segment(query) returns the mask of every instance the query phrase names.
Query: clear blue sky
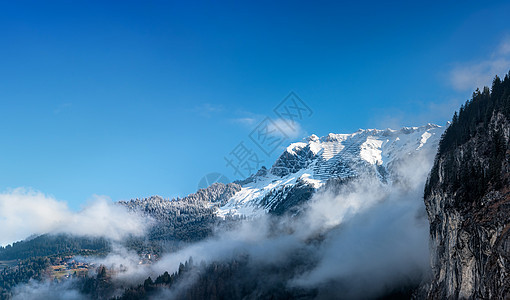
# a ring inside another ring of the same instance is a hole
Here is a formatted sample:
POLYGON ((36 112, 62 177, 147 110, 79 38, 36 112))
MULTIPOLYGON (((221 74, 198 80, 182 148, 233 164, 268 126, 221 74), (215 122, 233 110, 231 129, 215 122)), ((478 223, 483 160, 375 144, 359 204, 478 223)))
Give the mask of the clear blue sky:
MULTIPOLYGON (((277 118, 272 109, 291 91, 295 91, 314 112, 299 122, 300 132, 285 144, 304 135, 352 132, 359 128, 394 127, 432 122, 443 124, 480 82, 490 82, 493 73, 510 69, 509 5, 499 1, 422 1, 340 3, 336 2, 256 1, 249 3, 210 1, 190 3, 183 1, 167 3, 163 1, 0 1, 0 190, 19 187, 30 187, 69 202, 76 210, 94 194, 107 195, 114 201, 158 194, 165 197, 183 196, 194 191, 201 177, 210 172, 220 172, 232 179, 237 178, 223 160, 240 141, 255 149, 248 135, 265 116, 277 118)), ((277 156, 277 151, 263 160, 268 168, 277 156)))

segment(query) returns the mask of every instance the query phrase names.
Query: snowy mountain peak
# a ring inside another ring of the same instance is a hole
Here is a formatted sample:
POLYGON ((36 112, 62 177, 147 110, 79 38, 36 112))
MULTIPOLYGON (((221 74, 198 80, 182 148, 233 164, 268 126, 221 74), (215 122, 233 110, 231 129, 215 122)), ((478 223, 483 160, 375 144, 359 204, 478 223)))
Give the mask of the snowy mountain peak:
POLYGON ((313 134, 304 140, 307 142, 318 142, 320 140, 318 136, 314 134, 313 134))
MULTIPOLYGON (((312 135, 301 142, 294 143, 288 146, 286 150, 278 159, 272 167, 270 173, 274 175, 282 177, 307 167, 312 164, 318 166, 316 175, 316 179, 327 179, 326 169, 331 169, 333 164, 330 160, 337 162, 345 162, 362 159, 372 165, 382 165, 393 160, 396 154, 420 149, 426 144, 428 139, 433 136, 439 138, 441 134, 437 135, 437 131, 442 133, 442 127, 434 124, 429 124, 418 127, 404 127, 399 130, 388 129, 384 130, 372 129, 361 129, 351 134, 338 134, 330 133, 326 136, 320 138, 316 135, 312 135), (384 153, 386 157, 382 157, 384 153), (325 162, 329 162, 326 166, 325 162), (408 151, 401 151, 404 149, 408 151)), ((333 175, 336 173, 331 173, 328 175, 333 175)))
POLYGON ((400 175, 394 166, 421 151, 429 151, 434 154, 440 138, 445 128, 431 123, 418 127, 404 127, 398 130, 361 129, 351 134, 338 134, 332 133, 320 138, 316 135, 312 135, 302 141, 289 145, 269 170, 253 175, 231 199, 220 210, 220 214, 230 213, 248 215, 262 208, 267 211, 273 210, 286 199, 289 193, 297 188, 308 190, 318 188, 325 184, 328 180, 337 178, 341 179, 360 176, 376 176, 382 184, 389 184, 400 175))

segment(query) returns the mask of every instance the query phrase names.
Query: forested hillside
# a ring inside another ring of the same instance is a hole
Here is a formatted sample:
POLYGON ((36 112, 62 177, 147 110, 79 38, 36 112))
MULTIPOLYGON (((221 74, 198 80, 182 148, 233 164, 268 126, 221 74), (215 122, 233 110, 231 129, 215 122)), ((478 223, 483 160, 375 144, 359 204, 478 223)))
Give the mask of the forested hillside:
POLYGON ((486 87, 473 93, 473 97, 454 114, 451 124, 441 139, 438 152, 425 189, 425 201, 430 223, 431 256, 433 276, 428 292, 429 299, 461 298, 504 299, 510 297, 510 266, 508 258, 510 254, 510 223, 509 219, 510 209, 510 73, 501 80, 496 76, 491 88, 486 87))
POLYGON ((501 128, 502 122, 510 119, 510 78, 507 74, 502 81, 497 75, 493 81, 492 88, 484 87, 481 92, 478 88, 473 94, 472 99, 468 100, 453 117, 450 125, 442 137, 435 163, 425 189, 425 197, 429 196, 433 187, 437 186, 439 179, 439 160, 441 160, 445 171, 443 181, 449 184, 441 186, 451 192, 456 191, 455 197, 464 201, 478 199, 489 187, 500 188, 502 184, 501 161, 505 158, 506 144, 504 133, 506 128, 501 128), (456 161, 454 154, 456 150, 476 136, 485 135, 486 139, 483 151, 484 161, 477 161, 474 151, 467 151, 463 156, 461 161, 456 161))
POLYGON ((0 247, 0 260, 6 260, 23 259, 56 255, 61 255, 96 254, 105 253, 110 250, 110 244, 105 238, 98 238, 76 237, 62 234, 60 235, 53 235, 45 234, 29 240, 16 242, 5 247, 0 247))
POLYGON ((152 224, 147 235, 147 239, 154 241, 179 242, 191 242, 200 240, 208 236, 212 233, 213 226, 223 221, 216 214, 216 207, 222 205, 235 193, 240 190, 240 185, 232 183, 226 185, 221 183, 215 183, 207 188, 201 189, 195 193, 183 198, 168 200, 162 198, 158 196, 142 199, 136 199, 128 201, 120 201, 119 204, 124 206, 134 213, 141 214, 147 217, 147 222, 152 224))

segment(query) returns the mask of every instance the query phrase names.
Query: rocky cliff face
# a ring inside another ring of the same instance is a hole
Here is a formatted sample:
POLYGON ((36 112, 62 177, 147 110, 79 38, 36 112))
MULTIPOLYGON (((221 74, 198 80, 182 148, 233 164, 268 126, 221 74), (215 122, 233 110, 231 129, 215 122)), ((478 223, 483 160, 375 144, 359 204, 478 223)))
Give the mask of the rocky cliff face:
MULTIPOLYGON (((474 99, 463 107, 459 116, 455 115, 451 126, 447 130, 441 141, 438 154, 425 189, 425 202, 430 224, 431 261, 433 277, 428 289, 428 299, 505 299, 510 297, 510 148, 510 125, 507 108, 510 101, 507 88, 502 94, 494 94, 502 86, 496 86, 491 94, 488 90, 474 95, 474 99)), ((510 85, 508 77, 503 84, 510 85)))
POLYGON ((411 174, 401 174, 401 164, 406 164, 408 159, 416 159, 426 153, 435 153, 440 138, 445 128, 431 123, 420 127, 405 127, 398 130, 387 129, 383 130, 372 129, 360 130, 350 134, 331 134, 320 138, 314 134, 302 141, 289 145, 269 170, 264 168, 245 180, 236 182, 241 184, 241 189, 220 207, 218 215, 223 216, 250 216, 267 213, 279 215, 287 213, 294 214, 300 205, 310 199, 313 193, 324 186, 328 181, 355 177, 366 178, 374 178, 383 185, 401 184, 405 185, 406 178, 411 174))

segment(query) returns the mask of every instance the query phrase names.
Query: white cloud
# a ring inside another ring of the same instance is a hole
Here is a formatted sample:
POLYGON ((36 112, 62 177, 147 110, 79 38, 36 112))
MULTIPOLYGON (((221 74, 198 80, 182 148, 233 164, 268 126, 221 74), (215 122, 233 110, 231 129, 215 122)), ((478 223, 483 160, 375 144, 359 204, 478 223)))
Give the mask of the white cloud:
POLYGON ((304 132, 303 131, 301 125, 296 121, 285 119, 280 119, 282 118, 278 119, 274 119, 272 120, 274 124, 275 125, 271 124, 269 130, 273 131, 277 134, 283 134, 288 137, 292 139, 295 138, 303 137, 304 132))
POLYGON ((203 261, 207 263, 231 259, 240 254, 249 254, 252 269, 263 266, 286 267, 298 253, 316 261, 288 280, 289 286, 310 288, 322 286, 332 282, 342 283, 345 298, 373 298, 406 281, 419 282, 429 268, 428 239, 428 227, 422 196, 423 186, 434 157, 435 151, 424 151, 401 162, 395 171, 407 179, 391 186, 383 186, 377 181, 360 179, 344 186, 340 191, 326 191, 316 194, 305 207, 302 214, 294 217, 274 219, 267 215, 245 221, 229 231, 218 231, 213 237, 190 245, 178 251, 164 254, 157 263, 147 266, 138 266, 136 257, 123 250, 109 256, 99 263, 114 267, 122 264, 127 270, 117 275, 119 280, 127 281, 131 278, 139 281, 149 276, 176 271, 180 263, 191 257, 197 262, 203 261), (310 242, 319 236, 325 238, 322 243, 310 242))
POLYGON ((491 83, 495 75, 502 76, 508 72, 510 65, 510 38, 506 38, 501 42, 499 46, 489 58, 481 60, 458 64, 451 70, 450 77, 451 83, 455 89, 460 91, 473 90, 477 88, 481 88, 484 86, 491 86, 491 83))
POLYGON ((479 62, 467 64, 459 65, 452 70, 451 75, 451 81, 455 89, 462 91, 469 90, 473 90, 477 88, 481 88, 484 86, 491 86, 491 82, 495 75, 504 75, 510 66, 510 59, 502 57, 495 59, 491 59, 479 62))
MULTIPOLYGON (((113 279, 121 286, 140 283, 149 276, 154 278, 166 271, 172 273, 191 256, 197 262, 229 261, 241 254, 249 254, 251 267, 256 274, 257 268, 268 266, 272 268, 288 268, 290 264, 295 264, 298 257, 305 257, 311 260, 300 267, 301 271, 291 277, 284 279, 290 287, 321 288, 331 283, 342 284, 342 296, 346 298, 375 298, 390 289, 410 281, 418 283, 429 268, 428 241, 428 227, 422 195, 424 182, 433 162, 435 151, 430 150, 407 158, 395 166, 395 172, 406 179, 389 186, 383 186, 376 180, 363 179, 339 186, 340 190, 334 189, 317 193, 304 207, 302 214, 292 217, 282 217, 275 219, 267 215, 245 221, 228 230, 217 229, 215 235, 203 241, 191 244, 179 250, 166 253, 154 264, 140 265, 138 253, 113 245, 113 251, 104 258, 87 257, 82 259, 91 260, 98 265, 102 264, 116 271, 113 279), (318 237, 324 238, 322 242, 315 242, 318 237)), ((20 299, 40 294, 51 296, 64 292, 79 299, 80 295, 64 285, 60 291, 50 284, 38 285, 28 284, 17 287, 16 294, 20 299)), ((28 194, 61 209, 59 202, 40 194, 28 194)), ((87 223, 80 219, 90 219, 89 212, 76 217, 76 224, 87 223)), ((21 198, 27 197, 27 193, 21 190, 21 198)), ((109 210, 99 205, 100 212, 109 210)), ((336 294, 340 289, 334 285, 333 289, 336 294)), ((91 219, 101 219, 104 213, 91 219)), ((30 204, 34 198, 24 202, 30 204)))
POLYGON ((510 54, 510 37, 506 37, 501 43, 498 50, 499 54, 503 55, 507 55, 510 54))
POLYGON ((13 288, 13 300, 33 300, 44 299, 67 300, 85 300, 89 298, 80 293, 73 284, 74 282, 70 280, 60 282, 54 281, 56 282, 46 281, 46 282, 32 280, 25 284, 19 284, 13 288))
POLYGON ((458 96, 457 98, 452 97, 450 98, 446 98, 441 101, 411 101, 415 110, 412 113, 400 107, 387 107, 377 112, 373 117, 370 123, 373 127, 381 129, 389 128, 394 129, 398 129, 404 126, 417 126, 424 125, 428 123, 435 123, 442 126, 446 124, 447 120, 451 119, 454 113, 466 100, 458 96))
POLYGON ((54 233, 65 233, 77 235, 97 237, 101 236, 115 240, 119 240, 130 234, 137 235, 142 235, 146 227, 146 222, 140 217, 131 214, 123 207, 115 205, 104 196, 95 196, 92 202, 80 212, 72 212, 66 203, 37 191, 22 188, 0 193, 0 245, 5 245, 28 237, 35 234, 54 233))
POLYGON ((253 130, 262 123, 263 123, 264 128, 268 125, 267 130, 274 136, 284 137, 292 139, 305 137, 305 132, 302 128, 301 124, 294 120, 285 119, 281 118, 276 118, 265 117, 261 115, 256 115, 252 117, 246 117, 233 119, 233 122, 246 126, 248 129, 253 130))
POLYGON ((219 114, 224 113, 225 109, 222 105, 213 103, 200 103, 202 104, 195 105, 193 109, 192 108, 193 112, 201 116, 201 117, 210 118, 219 114))
POLYGON ((256 121, 256 118, 249 117, 245 117, 243 118, 237 118, 232 120, 236 123, 237 123, 248 126, 252 126, 255 125, 256 121))

